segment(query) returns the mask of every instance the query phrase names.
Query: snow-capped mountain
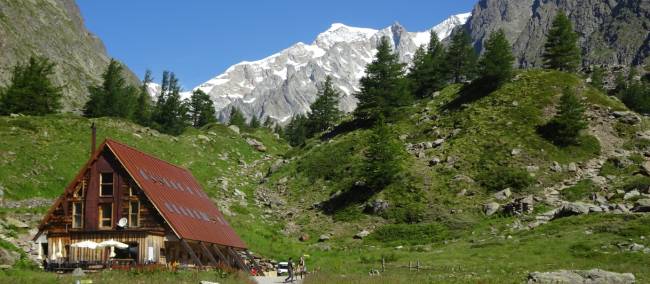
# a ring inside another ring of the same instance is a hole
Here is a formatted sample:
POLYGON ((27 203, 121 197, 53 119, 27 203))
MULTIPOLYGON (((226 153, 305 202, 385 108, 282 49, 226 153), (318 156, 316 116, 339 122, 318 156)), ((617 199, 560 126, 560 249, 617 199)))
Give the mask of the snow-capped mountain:
MULTIPOLYGON (((383 36, 387 36, 402 62, 409 63, 415 51, 420 45, 427 44, 430 38, 430 30, 419 32, 408 32, 398 23, 380 30, 351 27, 336 22, 326 31, 320 34, 312 44, 298 43, 280 52, 258 61, 249 62, 245 61, 232 66, 223 73, 195 88, 206 92, 213 99, 220 120, 227 121, 232 106, 238 107, 248 118, 255 116, 263 119, 270 117, 281 124, 287 123, 292 116, 309 111, 309 105, 317 98, 317 85, 329 75, 341 94, 340 109, 347 112, 354 110, 356 103, 353 93, 359 90, 358 81, 363 76, 366 65, 372 61, 378 43, 383 36)), ((453 16, 431 29, 442 39, 448 37, 454 28, 465 23, 471 14, 467 13, 453 16)))

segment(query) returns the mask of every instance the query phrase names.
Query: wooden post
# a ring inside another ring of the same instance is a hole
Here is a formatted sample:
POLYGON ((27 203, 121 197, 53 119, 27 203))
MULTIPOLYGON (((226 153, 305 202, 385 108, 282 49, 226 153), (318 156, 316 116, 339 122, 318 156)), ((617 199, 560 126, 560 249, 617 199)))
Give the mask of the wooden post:
POLYGON ((211 247, 213 252, 219 257, 219 262, 230 265, 228 260, 226 256, 222 253, 218 246, 213 244, 213 245, 209 246, 211 247))
POLYGON ((385 271, 385 259, 386 258, 382 257, 382 273, 386 272, 385 271))
POLYGON ((184 249, 188 252, 195 263, 196 264, 197 264, 199 268, 202 268, 203 266, 200 260, 192 249, 190 245, 187 243, 185 239, 181 239, 180 242, 184 249))
POLYGON ((417 260, 417 267, 416 265, 417 271, 420 271, 420 262, 421 261, 417 260))
POLYGON ((215 267, 217 266, 217 262, 216 260, 210 251, 205 245, 203 242, 199 242, 199 244, 204 254, 206 254, 212 266, 213 265, 215 267))
POLYGON ((244 262, 238 253, 231 247, 227 247, 227 251, 232 255, 237 265, 240 266, 241 269, 245 271, 250 272, 250 270, 249 268, 244 262))
POLYGON ((409 271, 412 271, 412 261, 409 261, 409 271))

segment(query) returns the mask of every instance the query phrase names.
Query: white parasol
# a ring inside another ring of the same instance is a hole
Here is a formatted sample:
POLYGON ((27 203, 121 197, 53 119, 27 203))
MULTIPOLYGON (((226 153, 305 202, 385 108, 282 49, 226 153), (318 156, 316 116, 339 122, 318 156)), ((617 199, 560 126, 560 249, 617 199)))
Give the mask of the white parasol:
POLYGON ((116 241, 112 239, 110 240, 104 241, 98 244, 97 243, 97 248, 112 247, 116 247, 121 249, 125 249, 129 247, 130 246, 126 244, 121 242, 116 241))
POLYGON ((85 241, 84 241, 76 243, 70 245, 71 247, 80 248, 84 248, 95 249, 98 247, 98 243, 91 241, 87 240, 85 241))
POLYGON ((50 257, 51 260, 54 261, 56 260, 56 245, 52 244, 52 253, 50 257))

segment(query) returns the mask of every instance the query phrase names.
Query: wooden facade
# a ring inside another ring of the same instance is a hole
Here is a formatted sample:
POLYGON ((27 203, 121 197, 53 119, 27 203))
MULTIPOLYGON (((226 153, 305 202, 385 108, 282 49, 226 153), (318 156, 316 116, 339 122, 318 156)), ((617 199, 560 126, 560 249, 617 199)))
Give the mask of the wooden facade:
POLYGON ((144 191, 133 178, 114 152, 109 147, 105 147, 106 141, 98 152, 94 154, 49 211, 39 227, 39 232, 34 239, 45 244, 45 257, 50 261, 74 263, 86 262, 107 263, 111 258, 111 248, 90 249, 73 247, 73 244, 85 241, 100 243, 104 241, 113 240, 129 245, 128 249, 115 249, 115 259, 128 259, 135 264, 159 264, 164 265, 172 263, 189 266, 224 265, 247 269, 241 260, 240 255, 230 247, 212 243, 182 239, 166 221, 144 191), (119 226, 119 219, 127 219, 126 226, 119 226))

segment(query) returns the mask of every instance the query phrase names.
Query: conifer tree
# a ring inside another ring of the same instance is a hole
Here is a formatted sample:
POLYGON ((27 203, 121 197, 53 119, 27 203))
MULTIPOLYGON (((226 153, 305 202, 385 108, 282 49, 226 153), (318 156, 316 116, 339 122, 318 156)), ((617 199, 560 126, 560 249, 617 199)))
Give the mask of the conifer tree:
POLYGON ((89 88, 90 96, 89 100, 86 104, 84 110, 84 115, 88 117, 101 117, 105 116, 127 118, 131 118, 135 107, 137 90, 132 86, 127 85, 126 81, 123 76, 123 68, 121 64, 112 58, 106 70, 102 75, 103 83, 97 86, 92 86, 89 88))
POLYGON ((258 116, 253 115, 249 123, 249 128, 254 129, 258 128, 262 125, 257 117, 258 116))
POLYGON ((445 63, 446 63, 447 70, 450 77, 454 83, 459 83, 465 80, 472 80, 476 72, 477 56, 472 44, 469 34, 463 29, 452 36, 451 42, 447 50, 445 63))
POLYGON ((496 32, 491 34, 485 45, 485 51, 479 62, 480 77, 482 78, 484 82, 489 82, 495 86, 499 86, 511 78, 513 74, 513 64, 515 59, 513 55, 511 46, 506 37, 504 32, 501 29, 496 32))
POLYGON ((273 121, 270 116, 267 116, 263 124, 264 127, 272 129, 274 124, 273 121))
POLYGON ((189 114, 191 122, 193 127, 199 128, 210 123, 216 122, 216 114, 213 103, 208 94, 198 89, 193 92, 189 102, 189 114))
POLYGON ((168 134, 177 135, 181 134, 190 122, 188 114, 189 110, 188 103, 181 100, 180 91, 180 86, 178 80, 172 72, 165 71, 163 74, 163 78, 161 86, 161 92, 158 97, 156 104, 153 126, 160 131, 168 134))
POLYGON ((152 109, 151 111, 152 104, 150 95, 148 91, 148 85, 153 81, 152 74, 150 70, 146 70, 144 78, 142 83, 137 101, 136 107, 134 113, 134 118, 136 122, 140 124, 145 126, 150 124, 152 109))
POLYGON ((329 128, 334 126, 341 117, 341 112, 338 107, 339 99, 339 92, 335 90, 330 76, 327 76, 325 81, 319 88, 318 97, 310 107, 311 111, 308 116, 308 128, 309 136, 313 136, 315 134, 326 130, 329 128))
POLYGON ((5 114, 16 113, 20 113, 28 115, 42 115, 56 113, 61 107, 60 100, 62 96, 62 88, 58 86, 52 81, 51 77, 55 72, 55 64, 50 62, 47 58, 41 57, 31 57, 27 64, 19 64, 14 67, 12 71, 11 81, 5 90, 0 95, 0 113, 5 114))
POLYGON ((247 126, 246 121, 246 120, 243 114, 240 110, 233 106, 231 109, 229 124, 230 125, 234 125, 240 128, 241 129, 245 128, 247 126))
POLYGON ((558 111, 554 118, 545 125, 541 127, 541 133, 548 139, 560 146, 565 146, 579 143, 577 142, 581 131, 587 127, 584 117, 584 107, 572 90, 566 89, 560 99, 560 103, 558 107, 558 111))
POLYGON ((398 180, 403 170, 404 165, 405 151, 403 145, 397 138, 388 125, 384 121, 382 116, 376 122, 369 139, 368 144, 368 148, 365 154, 366 157, 364 171, 364 176, 367 184, 372 190, 377 191, 381 190, 392 183, 398 180))
POLYGON ((306 116, 300 114, 293 117, 289 124, 285 127, 283 135, 286 141, 288 141, 290 145, 295 147, 304 145, 307 139, 308 132, 307 125, 307 120, 306 116))
POLYGON ((571 22, 564 12, 560 12, 555 18, 552 24, 552 26, 547 37, 547 42, 545 43, 543 55, 544 67, 550 69, 554 69, 562 71, 573 72, 577 71, 581 63, 581 51, 578 45, 578 34, 574 32, 571 22))
POLYGON ((374 60, 366 68, 366 74, 360 81, 361 91, 355 95, 359 102, 354 114, 357 119, 363 120, 374 121, 381 115, 390 118, 395 112, 397 107, 407 105, 412 101, 412 97, 408 87, 408 83, 405 77, 404 64, 400 63, 396 54, 392 52, 388 37, 383 37, 380 42, 377 48, 377 53, 374 60))
POLYGON ((417 49, 413 59, 413 63, 409 70, 408 78, 410 79, 412 91, 415 96, 421 98, 427 97, 434 92, 443 88, 446 82, 446 75, 444 58, 445 56, 445 50, 437 35, 434 31, 431 31, 431 39, 426 49, 423 46, 417 49))

